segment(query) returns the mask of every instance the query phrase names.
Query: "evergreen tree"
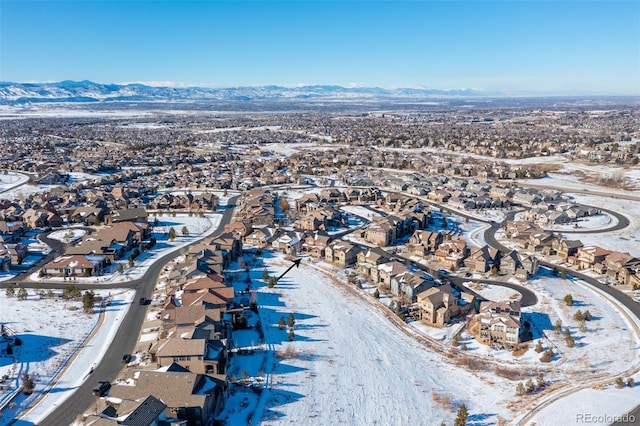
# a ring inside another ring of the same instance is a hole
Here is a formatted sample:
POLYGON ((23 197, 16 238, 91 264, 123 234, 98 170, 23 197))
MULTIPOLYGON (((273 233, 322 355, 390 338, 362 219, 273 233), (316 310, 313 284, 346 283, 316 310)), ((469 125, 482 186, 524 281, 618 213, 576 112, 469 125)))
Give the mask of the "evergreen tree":
POLYGON ((280 330, 283 330, 285 327, 285 321, 283 316, 282 315, 279 319, 278 326, 280 330))
POLYGON ((544 350, 543 347, 541 340, 538 340, 538 341, 534 350, 538 353, 540 353, 544 350))
POLYGON ((548 349, 548 350, 544 352, 544 353, 540 359, 541 362, 547 363, 551 362, 552 359, 555 354, 551 348, 548 349))
POLYGON ((269 288, 273 288, 277 283, 277 278, 275 277, 270 277, 269 280, 268 286, 269 288))
POLYGON ((295 323, 295 318, 293 313, 289 313, 287 322, 287 326, 292 329, 294 327, 295 323))
POLYGON ((535 386, 532 380, 533 379, 528 379, 524 386, 525 386, 526 393, 531 393, 535 390, 535 386))
POLYGON ((615 386, 618 388, 622 388, 624 386, 624 382, 622 378, 623 377, 617 377, 615 381, 615 386))
POLYGON ((288 339, 289 341, 293 341, 295 337, 295 335, 293 329, 290 329, 290 330, 288 334, 288 339))
POLYGON ((540 373, 537 375, 536 384, 539 388, 543 388, 544 387, 546 383, 545 384, 544 378, 542 373, 540 373))
POLYGON ((26 300, 28 295, 26 288, 22 287, 20 287, 19 291, 18 289, 17 298, 20 300, 26 300))
POLYGON ((579 322, 583 320, 584 318, 584 316, 581 310, 578 310, 573 316, 573 318, 574 320, 579 322))
POLYGON ((565 337, 565 341, 568 347, 571 348, 575 346, 575 339, 570 334, 566 336, 565 337))
POLYGON ((182 227, 181 231, 182 235, 186 237, 189 236, 189 231, 186 225, 182 227))
POLYGON ((83 295, 83 308, 84 312, 88 313, 92 312, 94 306, 95 300, 95 295, 93 291, 86 291, 83 295))
POLYGON ((15 294, 15 289, 12 285, 8 285, 5 290, 7 298, 8 297, 13 297, 15 294))
POLYGON ((581 333, 585 333, 587 329, 586 328, 586 324, 584 320, 581 320, 578 326, 579 330, 581 333))
POLYGON ((564 300, 567 306, 572 306, 574 302, 571 294, 567 294, 564 298, 563 300, 564 300))
POLYGON ((29 376, 26 372, 23 376, 22 392, 27 395, 28 395, 32 394, 33 390, 35 387, 35 381, 32 376, 29 376))
POLYGON ((525 394, 526 393, 525 388, 522 382, 519 382, 516 387, 516 395, 521 396, 525 394))
POLYGON ((554 330, 559 333, 560 332, 562 331, 562 323, 560 319, 558 319, 554 325, 554 330))
POLYGON ((454 426, 465 426, 468 418, 468 412, 467 408, 465 404, 462 404, 459 408, 457 414, 457 415, 454 421, 454 426))
POLYGON ((592 319, 592 315, 589 310, 586 310, 583 314, 583 319, 586 321, 588 321, 592 319))
POLYGON ((263 271, 262 278, 263 281, 267 282, 269 279, 269 274, 267 269, 266 267, 263 271))
POLYGON ((635 382, 633 378, 631 377, 630 376, 627 380, 627 386, 631 388, 633 388, 635 386, 635 382))
POLYGON ((373 295, 374 298, 379 299, 380 295, 379 289, 376 289, 373 295))
POLYGON ((177 234, 174 228, 172 226, 169 231, 168 237, 170 241, 172 241, 176 238, 177 234))

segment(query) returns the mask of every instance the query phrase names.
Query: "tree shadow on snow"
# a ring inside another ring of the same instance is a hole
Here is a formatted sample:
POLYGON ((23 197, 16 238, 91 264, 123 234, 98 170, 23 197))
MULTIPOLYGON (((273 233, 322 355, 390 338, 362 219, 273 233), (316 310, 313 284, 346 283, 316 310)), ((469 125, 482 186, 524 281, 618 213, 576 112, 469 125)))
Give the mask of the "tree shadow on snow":
POLYGON ((541 338, 546 331, 551 331, 554 327, 548 314, 544 313, 534 312, 527 312, 521 314, 521 322, 524 326, 526 322, 530 325, 531 339, 533 340, 541 338))
POLYGON ((467 420, 467 425, 472 426, 485 426, 492 425, 496 424, 495 413, 480 413, 478 414, 470 414, 467 420))
POLYGON ((13 363, 13 357, 17 359, 18 363, 23 362, 42 362, 55 356, 59 353, 52 348, 61 346, 70 342, 69 340, 54 337, 29 334, 19 334, 15 336, 21 339, 22 343, 21 347, 13 346, 13 355, 8 357, 0 357, 0 367, 8 365, 13 363))
POLYGON ((281 412, 277 410, 277 407, 292 403, 304 398, 304 395, 294 392, 278 389, 269 389, 270 394, 265 406, 263 414, 263 420, 267 422, 272 421, 276 421, 282 419, 285 415, 281 412))

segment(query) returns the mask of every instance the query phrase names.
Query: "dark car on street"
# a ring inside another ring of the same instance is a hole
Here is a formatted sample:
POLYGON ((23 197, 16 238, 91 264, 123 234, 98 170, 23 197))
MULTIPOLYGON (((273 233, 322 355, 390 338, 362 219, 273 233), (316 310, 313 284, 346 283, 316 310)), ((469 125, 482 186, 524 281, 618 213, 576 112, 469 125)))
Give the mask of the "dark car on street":
POLYGON ((93 392, 96 396, 105 396, 111 387, 111 386, 110 382, 106 381, 99 381, 97 385, 94 387, 93 392))

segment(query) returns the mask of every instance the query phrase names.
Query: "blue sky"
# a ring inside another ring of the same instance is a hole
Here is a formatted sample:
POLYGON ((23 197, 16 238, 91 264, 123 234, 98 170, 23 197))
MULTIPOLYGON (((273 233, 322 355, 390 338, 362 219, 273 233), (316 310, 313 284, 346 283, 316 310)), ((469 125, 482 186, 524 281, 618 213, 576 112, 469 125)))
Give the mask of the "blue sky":
POLYGON ((99 82, 169 82, 218 87, 272 84, 291 86, 302 84, 331 84, 391 87, 468 88, 507 92, 522 91, 567 94, 640 94, 640 2, 636 1, 426 1, 96 1, 62 1, 0 0, 0 81, 28 81, 91 80, 99 82))

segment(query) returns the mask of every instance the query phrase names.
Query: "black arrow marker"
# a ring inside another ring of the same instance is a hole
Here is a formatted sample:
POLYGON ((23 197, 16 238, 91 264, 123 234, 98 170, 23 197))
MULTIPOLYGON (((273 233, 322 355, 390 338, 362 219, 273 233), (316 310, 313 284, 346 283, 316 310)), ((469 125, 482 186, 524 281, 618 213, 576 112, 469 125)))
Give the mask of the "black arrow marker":
POLYGON ((301 260, 301 258, 297 258, 299 259, 294 260, 292 265, 279 276, 276 281, 278 281, 295 266, 298 267, 299 267, 301 260))

